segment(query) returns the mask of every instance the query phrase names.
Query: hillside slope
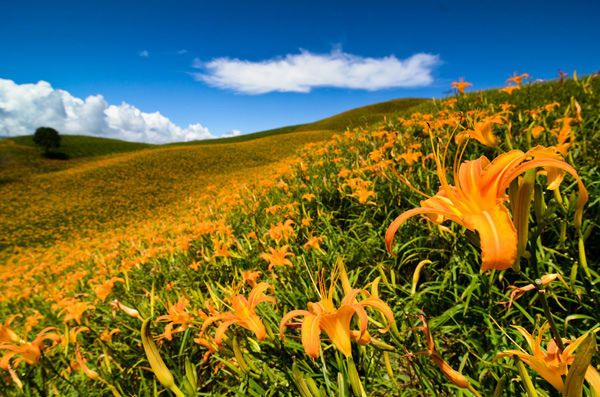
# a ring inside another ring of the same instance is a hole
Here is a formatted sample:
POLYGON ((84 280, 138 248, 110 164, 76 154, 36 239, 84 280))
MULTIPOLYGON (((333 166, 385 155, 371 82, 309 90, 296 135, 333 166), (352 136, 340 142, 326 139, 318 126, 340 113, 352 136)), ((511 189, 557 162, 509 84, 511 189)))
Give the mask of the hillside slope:
MULTIPOLYGON (((33 136, 24 136, 0 139, 0 185, 20 180, 33 174, 60 171, 78 167, 91 160, 97 160, 97 156, 111 156, 146 149, 160 149, 165 147, 218 145, 245 142, 267 137, 289 134, 294 132, 321 131, 335 131, 339 132, 380 121, 388 114, 404 111, 429 100, 416 98, 403 98, 370 105, 350 110, 316 122, 293 126, 289 126, 228 138, 172 143, 164 145, 158 145, 79 135, 61 135, 61 146, 56 151, 67 156, 69 160, 59 160, 47 159, 40 156, 41 151, 33 142, 33 136)), ((293 138, 290 143, 295 142, 293 138)))
POLYGON ((231 178, 243 180, 243 174, 252 174, 257 168, 266 168, 293 155, 297 149, 308 143, 325 140, 333 134, 329 131, 307 131, 288 135, 284 139, 279 136, 270 136, 243 142, 210 145, 166 146, 106 156, 99 156, 83 161, 76 162, 74 167, 50 170, 40 173, 20 174, 20 179, 10 179, 0 186, 0 228, 4 231, 0 240, 0 249, 50 244, 76 236, 87 235, 155 216, 158 212, 169 211, 190 197, 204 196, 209 188, 213 190, 228 183, 231 178))
MULTIPOLYGON (((106 182, 86 197, 107 195, 103 205, 120 205, 126 180, 137 179, 129 204, 144 207, 160 196, 179 201, 170 212, 150 210, 133 227, 104 219, 112 231, 37 250, 24 249, 0 267, 0 323, 4 329, 3 362, 14 366, 12 373, 0 372, 0 387, 8 396, 41 395, 45 389, 73 395, 153 395, 160 394, 216 396, 396 396, 591 395, 600 390, 596 376, 583 380, 584 373, 596 374, 595 340, 600 319, 600 276, 598 271, 600 196, 599 170, 600 79, 589 78, 518 86, 515 92, 485 91, 428 103, 407 116, 389 115, 386 122, 342 133, 304 147, 298 156, 262 166, 259 158, 240 165, 239 153, 250 149, 230 150, 234 145, 210 145, 215 152, 203 163, 201 146, 162 148, 122 155, 93 166, 53 173, 60 178, 74 177, 61 188, 85 181, 84 174, 106 182), (187 196, 198 170, 198 164, 224 174, 214 189, 202 182, 187 196), (561 354, 561 372, 548 381, 559 343, 568 344, 561 354), (176 192, 152 192, 151 184, 163 184, 176 192), (172 181, 158 174, 164 167, 180 179, 172 181), (529 351, 541 358, 533 363, 529 351)), ((272 144, 281 134, 244 143, 265 145, 281 156, 272 144)), ((66 200, 55 192, 48 200, 66 200)))

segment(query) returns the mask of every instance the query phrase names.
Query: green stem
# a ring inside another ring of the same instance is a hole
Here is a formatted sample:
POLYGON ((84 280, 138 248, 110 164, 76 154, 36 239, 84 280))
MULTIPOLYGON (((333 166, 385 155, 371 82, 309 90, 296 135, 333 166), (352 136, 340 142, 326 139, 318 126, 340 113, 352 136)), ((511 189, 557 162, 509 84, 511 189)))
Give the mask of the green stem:
POLYGON ((540 298, 544 311, 546 317, 549 323, 551 332, 554 339, 561 352, 564 351, 564 345, 560 336, 557 329, 556 324, 551 314, 549 306, 546 297, 544 288, 540 279, 537 279, 534 284, 540 298))

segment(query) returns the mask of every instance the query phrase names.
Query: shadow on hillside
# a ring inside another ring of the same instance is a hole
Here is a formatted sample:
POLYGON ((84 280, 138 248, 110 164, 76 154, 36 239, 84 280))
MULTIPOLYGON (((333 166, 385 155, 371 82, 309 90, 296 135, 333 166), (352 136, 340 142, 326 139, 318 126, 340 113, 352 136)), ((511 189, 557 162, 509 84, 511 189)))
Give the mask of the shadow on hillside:
POLYGON ((43 157, 50 159, 63 160, 67 160, 69 159, 69 155, 65 153, 59 152, 50 152, 42 154, 43 157))

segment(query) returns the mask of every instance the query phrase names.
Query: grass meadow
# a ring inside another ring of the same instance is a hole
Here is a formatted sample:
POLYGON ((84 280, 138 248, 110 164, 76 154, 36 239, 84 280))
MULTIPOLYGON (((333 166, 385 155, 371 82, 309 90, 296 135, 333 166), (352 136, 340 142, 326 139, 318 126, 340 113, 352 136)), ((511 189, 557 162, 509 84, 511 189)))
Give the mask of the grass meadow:
POLYGON ((37 158, 27 138, 1 141, 0 152, 12 168, 0 173, 0 395, 13 396, 512 396, 600 396, 596 339, 600 328, 599 221, 600 209, 600 75, 532 83, 536 76, 514 76, 505 89, 468 92, 468 82, 455 82, 456 94, 438 101, 410 100, 364 108, 310 125, 289 127, 250 139, 160 146, 81 145, 74 137, 67 162, 37 158))

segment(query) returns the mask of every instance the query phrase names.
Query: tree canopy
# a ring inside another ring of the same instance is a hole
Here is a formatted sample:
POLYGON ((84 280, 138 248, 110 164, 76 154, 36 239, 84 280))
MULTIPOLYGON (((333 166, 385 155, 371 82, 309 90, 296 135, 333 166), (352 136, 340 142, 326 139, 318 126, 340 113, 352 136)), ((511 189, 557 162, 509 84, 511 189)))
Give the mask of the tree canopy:
POLYGON ((35 144, 44 148, 46 155, 51 148, 58 148, 60 145, 61 138, 57 130, 53 128, 49 127, 39 127, 35 132, 33 140, 35 144))

